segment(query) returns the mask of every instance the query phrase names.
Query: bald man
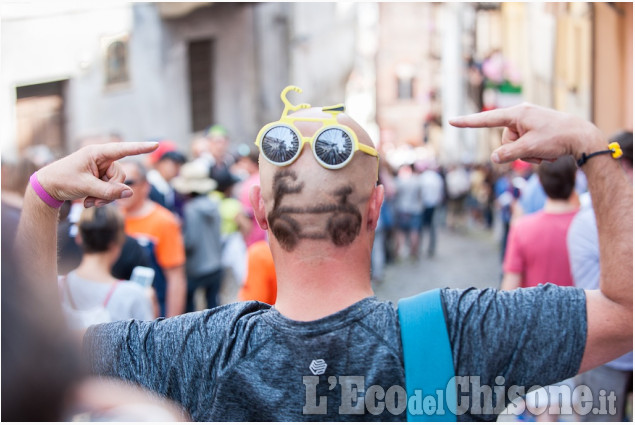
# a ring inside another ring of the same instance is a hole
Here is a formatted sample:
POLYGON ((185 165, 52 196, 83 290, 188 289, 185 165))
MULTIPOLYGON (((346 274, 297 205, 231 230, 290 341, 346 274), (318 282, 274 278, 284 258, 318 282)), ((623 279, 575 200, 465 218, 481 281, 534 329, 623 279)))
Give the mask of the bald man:
MULTIPOLYGON (((258 222, 268 232, 278 280, 278 294, 275 306, 254 302, 235 303, 209 310, 151 322, 128 321, 89 327, 84 338, 84 349, 95 374, 117 376, 140 384, 181 403, 195 421, 406 420, 404 365, 398 317, 393 304, 373 298, 370 279, 370 261, 373 238, 384 190, 376 184, 378 159, 368 135, 337 106, 309 110, 308 105, 292 105, 282 93, 285 108, 279 121, 264 126, 259 135, 261 185, 250 193, 258 222)), ((617 161, 607 154, 583 155, 607 150, 602 133, 589 122, 546 109, 525 105, 452 120, 452 124, 461 127, 504 126, 503 145, 491 155, 495 163, 524 158, 537 162, 571 154, 582 160, 598 219, 602 268, 601 290, 591 291, 547 285, 503 293, 490 289, 442 290, 441 297, 457 381, 457 419, 462 420, 494 420, 509 400, 535 384, 546 385, 589 369, 632 349, 632 191, 617 161)), ((42 188, 55 200, 71 199, 88 195, 86 205, 98 205, 129 194, 115 158, 122 153, 107 145, 78 152, 38 172, 42 188)), ((55 212, 36 192, 28 190, 20 241, 38 242, 43 270, 53 269, 55 256, 54 231, 32 231, 33 224, 54 228, 55 212)), ((24 255, 29 255, 29 243, 22 243, 24 255)))

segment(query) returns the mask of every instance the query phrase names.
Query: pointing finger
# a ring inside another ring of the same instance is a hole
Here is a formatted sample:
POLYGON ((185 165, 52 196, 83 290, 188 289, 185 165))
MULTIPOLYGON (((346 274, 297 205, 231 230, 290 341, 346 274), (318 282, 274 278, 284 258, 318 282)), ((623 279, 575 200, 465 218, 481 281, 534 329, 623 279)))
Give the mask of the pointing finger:
POLYGON ((158 142, 125 142, 123 143, 112 143, 99 145, 97 155, 101 158, 107 160, 117 160, 127 156, 135 155, 152 152, 158 147, 158 142))
POLYGON ((508 109, 498 109, 496 110, 488 111, 469 115, 452 118, 448 121, 451 125, 462 128, 467 127, 477 128, 490 127, 506 127, 511 126, 514 124, 516 117, 512 110, 508 109))

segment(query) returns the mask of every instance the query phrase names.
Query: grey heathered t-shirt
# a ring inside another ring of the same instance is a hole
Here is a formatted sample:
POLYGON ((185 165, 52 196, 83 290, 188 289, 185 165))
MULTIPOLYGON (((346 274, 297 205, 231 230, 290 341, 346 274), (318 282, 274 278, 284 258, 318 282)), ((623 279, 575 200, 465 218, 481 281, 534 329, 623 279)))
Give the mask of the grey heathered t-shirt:
MULTIPOLYGON (((392 304, 370 297, 330 316, 311 322, 290 321, 269 305, 256 302, 235 303, 214 309, 151 322, 130 321, 105 324, 88 328, 84 346, 95 373, 123 378, 141 384, 182 404, 194 420, 201 421, 406 420, 405 406, 397 390, 405 386, 403 359, 397 312, 392 304)), ((511 292, 501 292, 490 289, 442 290, 442 298, 457 376, 479 376, 478 385, 517 385, 531 386, 550 384, 574 375, 579 368, 586 340, 586 313, 584 292, 580 289, 542 285, 511 292)), ((476 414, 468 412, 458 420, 495 420, 496 414, 476 414)), ((466 387, 459 387, 458 399, 465 395, 466 387)))

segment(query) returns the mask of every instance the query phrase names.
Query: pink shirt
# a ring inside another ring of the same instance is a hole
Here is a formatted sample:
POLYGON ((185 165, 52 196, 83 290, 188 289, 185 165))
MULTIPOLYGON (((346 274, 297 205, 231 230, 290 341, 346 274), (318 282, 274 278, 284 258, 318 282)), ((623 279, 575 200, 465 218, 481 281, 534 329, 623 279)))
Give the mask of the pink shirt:
POLYGON ((521 274, 521 287, 532 287, 542 283, 552 283, 562 286, 573 286, 567 250, 567 232, 571 222, 578 210, 569 213, 559 214, 546 213, 541 211, 521 217, 511 226, 508 238, 503 268, 505 272, 517 273, 521 274))

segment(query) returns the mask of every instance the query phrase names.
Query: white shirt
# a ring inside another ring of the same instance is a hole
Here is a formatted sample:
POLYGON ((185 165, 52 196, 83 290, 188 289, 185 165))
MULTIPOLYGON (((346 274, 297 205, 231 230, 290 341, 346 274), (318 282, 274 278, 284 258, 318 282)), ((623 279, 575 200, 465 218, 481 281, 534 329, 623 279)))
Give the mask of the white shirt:
POLYGON ((420 174, 423 196, 423 202, 425 207, 436 207, 442 202, 444 195, 444 187, 443 178, 435 171, 429 169, 420 174))

